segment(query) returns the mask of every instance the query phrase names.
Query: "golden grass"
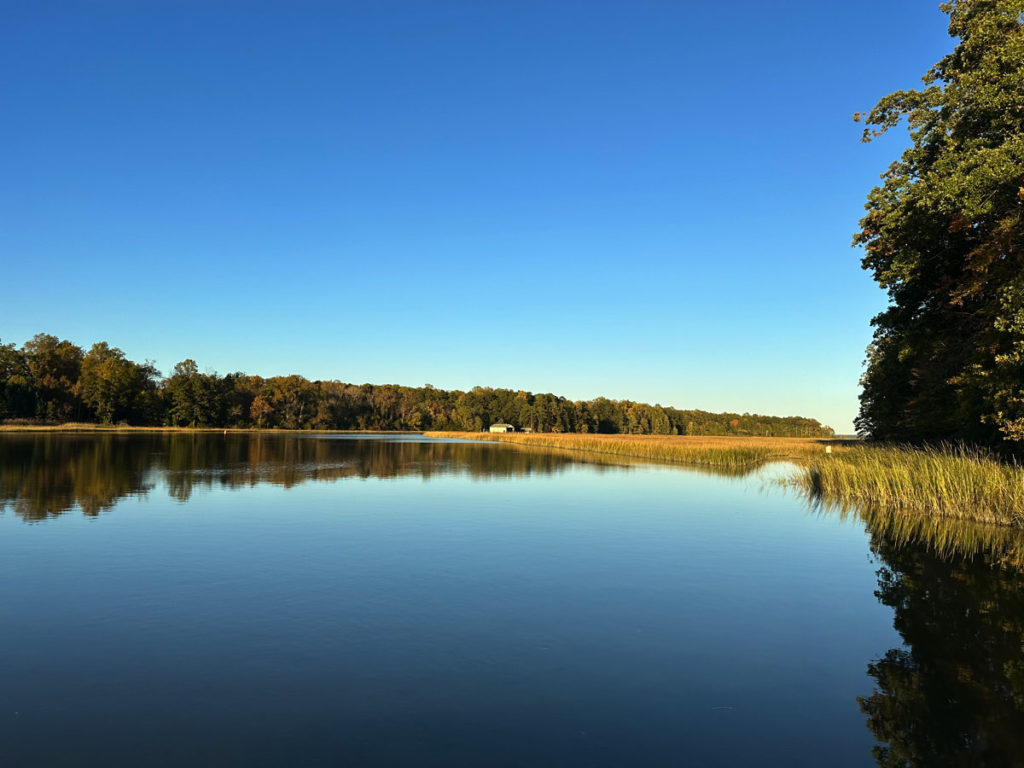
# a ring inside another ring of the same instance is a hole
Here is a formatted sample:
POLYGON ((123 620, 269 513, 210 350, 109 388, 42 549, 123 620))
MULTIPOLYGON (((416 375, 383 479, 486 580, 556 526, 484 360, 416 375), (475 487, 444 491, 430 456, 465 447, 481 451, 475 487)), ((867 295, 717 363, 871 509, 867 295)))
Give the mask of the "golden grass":
POLYGON ((807 438, 776 438, 754 437, 630 435, 545 433, 425 432, 426 436, 455 438, 506 443, 523 447, 551 448, 579 452, 591 455, 607 455, 650 461, 729 469, 749 469, 770 461, 797 460, 816 454, 824 455, 825 445, 831 445, 835 451, 845 450, 850 441, 807 438))
POLYGON ((1024 525, 1024 468, 1015 463, 1007 463, 984 451, 961 447, 916 448, 895 446, 864 446, 856 450, 830 456, 822 456, 806 461, 791 482, 813 499, 891 512, 924 513, 968 520, 1018 526, 1024 525))
POLYGON ((620 456, 638 460, 672 463, 739 472, 773 461, 791 461, 798 465, 783 484, 801 489, 811 501, 884 513, 914 514, 1024 527, 1024 467, 1003 461, 983 451, 955 447, 927 448, 867 445, 855 440, 803 438, 724 437, 497 433, 426 433, 427 435, 506 443, 522 447, 555 448, 590 455, 620 456))

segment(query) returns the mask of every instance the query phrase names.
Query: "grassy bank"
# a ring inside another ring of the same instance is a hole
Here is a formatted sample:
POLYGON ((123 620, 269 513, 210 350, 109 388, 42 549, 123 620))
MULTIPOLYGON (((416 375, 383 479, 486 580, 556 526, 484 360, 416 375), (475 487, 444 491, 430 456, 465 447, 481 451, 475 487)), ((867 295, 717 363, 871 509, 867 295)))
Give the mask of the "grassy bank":
POLYGON ((802 460, 814 455, 824 455, 826 445, 832 446, 835 451, 845 450, 849 442, 838 440, 803 438, 717 437, 633 435, 525 433, 427 432, 426 436, 456 438, 505 443, 526 447, 549 448, 578 452, 588 455, 605 455, 650 461, 739 470, 752 468, 769 461, 788 460, 802 460))
POLYGON ((875 510, 924 513, 984 522, 1018 526, 1024 525, 1024 467, 1002 461, 986 452, 959 447, 923 448, 863 446, 840 454, 812 458, 802 463, 802 469, 792 481, 813 499, 848 505, 856 505, 875 510))

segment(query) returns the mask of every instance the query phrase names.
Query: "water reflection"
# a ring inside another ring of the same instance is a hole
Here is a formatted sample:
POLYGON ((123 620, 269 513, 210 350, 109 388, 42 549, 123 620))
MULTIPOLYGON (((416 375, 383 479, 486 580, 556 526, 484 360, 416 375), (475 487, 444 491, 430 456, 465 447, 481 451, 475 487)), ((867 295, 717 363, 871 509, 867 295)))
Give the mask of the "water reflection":
MULTIPOLYGON (((11 509, 26 522, 40 521, 76 509, 93 516, 116 505, 122 498, 146 494, 162 483, 173 498, 186 502, 198 488, 234 488, 269 483, 288 487, 307 482, 369 477, 386 478, 414 475, 426 478, 441 474, 462 473, 478 479, 555 473, 581 460, 577 457, 551 452, 505 450, 496 445, 419 439, 382 439, 235 434, 221 435, 175 433, 140 435, 107 434, 71 435, 38 434, 6 435, 0 438, 0 510, 11 509)), ((598 468, 623 462, 598 462, 598 468)))
POLYGON ((893 547, 924 550, 944 559, 965 558, 980 558, 993 565, 1024 571, 1024 529, 1011 526, 981 523, 950 517, 908 512, 893 512, 864 507, 839 506, 815 503, 814 508, 825 515, 835 515, 844 520, 858 520, 877 538, 884 538, 893 547))
POLYGON ((0 510, 11 508, 25 521, 36 521, 60 514, 77 506, 86 514, 94 516, 118 503, 123 497, 144 494, 153 487, 150 471, 152 459, 150 450, 138 450, 138 444, 110 435, 96 437, 39 435, 35 436, 12 435, 0 438, 0 510))
MULTIPOLYGON (((894 624, 906 647, 893 648, 867 666, 876 684, 875 694, 858 700, 872 732, 883 745, 875 748, 875 757, 880 766, 1021 766, 1024 754, 1024 576, 1019 568, 1006 562, 1006 555, 977 551, 971 558, 942 551, 923 538, 916 540, 886 524, 872 530, 872 549, 881 564, 878 575, 877 599, 894 610, 894 624)), ((982 539, 976 535, 967 545, 974 548, 982 539)), ((939 539, 950 542, 951 531, 946 530, 939 539)), ((1015 533, 1013 547, 1018 547, 1019 533, 1015 533)))
MULTIPOLYGON (((877 600, 894 611, 894 625, 904 644, 886 651, 887 641, 879 642, 877 658, 856 654, 858 674, 865 664, 876 691, 857 700, 877 741, 874 757, 881 766, 997 766, 1021 764, 1024 740, 1024 533, 1015 529, 919 515, 895 515, 863 509, 839 509, 839 516, 852 516, 866 527, 878 568, 877 600)), ((94 516, 130 496, 166 492, 183 502, 200 489, 246 487, 266 483, 289 487, 314 481, 458 474, 478 479, 518 477, 561 472, 584 461, 572 452, 511 449, 507 446, 414 439, 362 439, 303 436, 232 434, 65 435, 29 434, 0 436, 0 510, 9 510, 29 523, 76 510, 94 516)), ((685 561, 686 541, 715 538, 704 529, 689 529, 666 549, 642 550, 633 558, 617 545, 623 531, 658 523, 636 542, 663 542, 666 522, 686 519, 673 505, 671 515, 623 522, 608 539, 617 542, 585 569, 586 579, 577 584, 557 565, 596 555, 567 538, 535 561, 553 569, 546 583, 586 590, 606 569, 608 557, 619 557, 623 575, 647 558, 664 563, 649 583, 641 579, 632 594, 662 595, 666 582, 683 583, 668 566, 685 561)), ((512 555, 507 569, 523 592, 510 606, 554 606, 550 616, 562 616, 562 603, 518 577, 525 556, 512 555)), ((402 564, 402 559, 369 556, 323 592, 332 602, 363 575, 372 581, 379 576, 372 563, 402 564)), ((141 559, 135 583, 149 583, 165 574, 189 574, 188 567, 149 572, 141 559)), ((620 638, 613 629, 596 622, 591 633, 584 614, 578 631, 588 638, 620 638)), ((755 578, 744 576, 742 557, 722 570, 736 575, 743 591, 759 589, 755 578)), ((598 471, 625 463, 614 456, 587 460, 598 471)), ((229 591, 234 573, 252 574, 241 566, 227 576, 209 580, 229 591)), ((608 593, 622 577, 615 575, 596 599, 603 612, 608 593)), ((392 553, 381 538, 369 537, 362 543, 392 553)), ((647 659, 652 646, 637 645, 634 659, 647 659)), ((854 690, 841 695, 855 719, 854 690)), ((657 617, 672 617, 674 605, 658 605, 657 617)), ((491 616, 486 610, 476 610, 467 626, 491 616)), ((231 555, 210 562, 228 566, 236 562, 231 555)), ((420 584, 419 564, 412 557, 416 575, 408 584, 420 584)), ((135 615, 141 604, 131 603, 122 615, 135 615)), ((233 593, 221 592, 222 604, 232 604, 233 593)), ((553 529, 545 528, 540 541, 549 542, 553 529)), ((503 627, 492 637, 515 637, 503 627)), ((463 584, 491 584, 467 576, 463 584)), ((691 581, 703 589, 703 571, 691 581)), ((176 581, 168 592, 177 595, 183 586, 176 581)), ((407 604, 420 605, 423 598, 417 593, 407 604)), ((727 540, 737 534, 729 528, 720 535, 727 540)), ((479 605, 494 604, 489 592, 479 605)), ((632 599, 626 613, 644 601, 632 599)), ((857 759, 869 759, 866 745, 857 759)), ((277 539, 264 551, 276 552, 277 539)), ((621 663, 629 654, 609 657, 621 663)), ((711 613, 709 626, 721 619, 711 613)), ((64 623, 66 610, 54 621, 64 623)), ((674 660, 667 655, 661 669, 674 660)))
POLYGON ((873 749, 877 765, 921 768, 1024 766, 1024 531, 1016 527, 977 523, 945 516, 900 512, 807 499, 816 512, 862 523, 870 536, 870 548, 879 566, 877 600, 894 611, 894 626, 905 645, 886 651, 866 666, 876 686, 873 695, 857 698, 871 731, 880 744, 873 749))

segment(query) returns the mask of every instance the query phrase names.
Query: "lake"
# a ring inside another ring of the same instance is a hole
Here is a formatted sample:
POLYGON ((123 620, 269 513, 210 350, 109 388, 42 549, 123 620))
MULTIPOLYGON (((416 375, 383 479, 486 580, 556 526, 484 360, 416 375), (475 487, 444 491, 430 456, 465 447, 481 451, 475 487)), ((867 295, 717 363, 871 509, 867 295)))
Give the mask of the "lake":
POLYGON ((1024 765, 1024 549, 1013 531, 938 528, 926 521, 895 524, 874 514, 819 510, 772 482, 785 468, 768 467, 739 478, 665 466, 582 461, 578 456, 415 436, 11 434, 0 438, 0 763, 13 766, 723 766, 1024 765))

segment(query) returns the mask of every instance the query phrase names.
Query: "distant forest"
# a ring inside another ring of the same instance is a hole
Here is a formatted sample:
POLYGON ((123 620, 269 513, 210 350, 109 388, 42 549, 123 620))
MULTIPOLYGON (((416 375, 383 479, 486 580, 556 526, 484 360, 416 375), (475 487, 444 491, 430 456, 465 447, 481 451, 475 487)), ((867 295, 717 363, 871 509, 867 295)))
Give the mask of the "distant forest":
POLYGON ((467 391, 446 391, 429 386, 359 385, 335 381, 311 381, 297 374, 264 378, 237 372, 224 375, 202 372, 191 358, 177 364, 169 377, 163 378, 152 362, 135 363, 105 341, 94 344, 87 352, 73 343, 40 333, 20 347, 0 343, 0 421, 17 424, 83 422, 132 425, 330 430, 445 430, 480 431, 500 421, 541 432, 713 435, 832 436, 835 431, 811 418, 708 412, 602 398, 578 402, 556 395, 480 387, 467 391))

